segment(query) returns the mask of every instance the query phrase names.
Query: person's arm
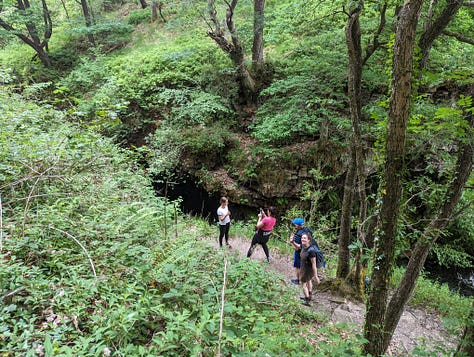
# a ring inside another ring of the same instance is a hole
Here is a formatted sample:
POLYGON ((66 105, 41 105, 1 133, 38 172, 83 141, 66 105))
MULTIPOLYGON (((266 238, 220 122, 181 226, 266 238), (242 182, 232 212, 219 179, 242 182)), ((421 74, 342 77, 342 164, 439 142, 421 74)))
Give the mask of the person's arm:
POLYGON ((295 236, 294 233, 291 233, 290 238, 290 243, 294 249, 295 251, 296 249, 296 251, 301 249, 301 245, 295 242, 294 239, 295 236))
POLYGON ((259 213, 258 216, 258 220, 256 226, 259 230, 264 224, 264 218, 261 217, 263 217, 262 213, 259 213))
POLYGON ((229 210, 226 214, 222 214, 222 210, 220 213, 221 213, 219 216, 219 220, 222 221, 224 221, 227 216, 230 216, 230 212, 229 210))
POLYGON ((311 263, 314 276, 315 282, 318 284, 320 284, 320 280, 318 276, 316 261, 316 257, 312 257, 311 259, 311 263))

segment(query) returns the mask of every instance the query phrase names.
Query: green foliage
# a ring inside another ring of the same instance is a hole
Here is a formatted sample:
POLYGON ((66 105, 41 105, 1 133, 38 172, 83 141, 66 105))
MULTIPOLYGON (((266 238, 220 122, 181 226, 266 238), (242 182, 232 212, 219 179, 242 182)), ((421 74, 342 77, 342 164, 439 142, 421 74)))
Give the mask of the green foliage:
POLYGON ((211 125, 213 121, 218 121, 226 119, 229 120, 229 125, 233 122, 232 118, 233 114, 225 103, 224 98, 214 94, 204 92, 200 90, 178 89, 174 89, 162 88, 159 92, 154 95, 152 99, 155 106, 171 108, 165 117, 166 119, 166 124, 177 129, 198 125, 202 126, 207 125, 211 125))
MULTIPOLYGON (((468 317, 472 301, 471 298, 463 297, 452 292, 446 284, 440 284, 427 279, 422 275, 418 280, 413 294, 409 302, 413 306, 423 307, 425 309, 436 311, 446 318, 446 322, 450 324, 450 329, 457 330, 457 334, 463 328, 468 317)), ((402 268, 395 268, 391 284, 398 287, 404 272, 402 268)))
POLYGON ((318 82, 305 76, 296 76, 275 82, 261 93, 262 95, 269 98, 259 109, 257 120, 251 126, 254 137, 264 143, 283 144, 288 144, 295 140, 298 141, 305 138, 319 137, 323 127, 328 124, 335 131, 348 128, 349 123, 347 119, 340 116, 341 104, 338 100, 314 96, 318 82))
MULTIPOLYGON (((6 241, 2 241, 2 264, 0 268, 0 289, 6 293, 0 316, 1 352, 27 355, 32 351, 53 355, 101 355, 111 353, 115 355, 173 355, 214 354, 219 346, 224 354, 264 355, 285 352, 289 355, 311 352, 315 347, 311 338, 300 331, 299 303, 292 298, 292 292, 281 288, 261 265, 217 251, 211 255, 208 242, 198 240, 202 233, 188 226, 175 227, 178 234, 169 240, 161 236, 160 229, 167 219, 164 203, 153 196, 150 184, 139 172, 133 172, 134 162, 108 141, 89 131, 68 124, 59 113, 45 107, 39 107, 1 96, 2 146, 8 149, 1 152, 2 201, 4 205, 6 241), (221 308, 221 292, 224 287, 223 324, 220 330, 221 308)), ((336 346, 347 351, 358 351, 357 340, 341 340, 336 346)), ((332 351, 335 347, 328 345, 324 351, 332 351)), ((313 323, 307 317, 305 323, 313 323)))
POLYGON ((135 25, 137 25, 143 23, 149 23, 151 20, 151 13, 150 9, 133 9, 135 10, 131 10, 128 16, 127 20, 128 24, 135 25))

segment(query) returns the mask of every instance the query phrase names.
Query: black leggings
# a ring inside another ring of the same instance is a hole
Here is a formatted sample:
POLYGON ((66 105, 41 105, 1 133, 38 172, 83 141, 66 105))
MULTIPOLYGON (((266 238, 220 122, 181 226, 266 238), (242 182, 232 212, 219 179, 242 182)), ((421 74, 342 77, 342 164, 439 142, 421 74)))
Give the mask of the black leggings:
POLYGON ((221 247, 223 243, 223 239, 225 236, 225 240, 226 244, 228 243, 230 224, 230 222, 224 225, 219 224, 219 232, 220 230, 219 239, 219 244, 221 247))
POLYGON ((269 240, 271 232, 266 232, 259 230, 254 234, 254 235, 252 239, 251 245, 247 253, 247 257, 251 256, 257 244, 261 245, 268 260, 269 258, 269 250, 267 244, 269 240))

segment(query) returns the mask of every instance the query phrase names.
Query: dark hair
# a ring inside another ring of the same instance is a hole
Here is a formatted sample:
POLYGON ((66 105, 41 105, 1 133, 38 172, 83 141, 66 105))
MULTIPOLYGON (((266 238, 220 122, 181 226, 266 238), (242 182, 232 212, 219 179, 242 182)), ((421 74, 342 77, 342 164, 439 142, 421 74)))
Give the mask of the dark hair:
POLYGON ((227 197, 224 196, 220 198, 220 202, 222 205, 223 202, 228 201, 227 197))
POLYGON ((271 206, 268 208, 268 211, 272 214, 270 215, 274 216, 276 211, 275 207, 271 206))

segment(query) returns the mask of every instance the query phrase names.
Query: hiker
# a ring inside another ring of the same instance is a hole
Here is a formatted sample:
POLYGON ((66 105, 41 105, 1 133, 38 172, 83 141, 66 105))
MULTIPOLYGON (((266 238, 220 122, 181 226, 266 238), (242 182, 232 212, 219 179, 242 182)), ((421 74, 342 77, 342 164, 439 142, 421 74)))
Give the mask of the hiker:
POLYGON ((294 249, 294 255, 293 266, 295 269, 296 279, 291 279, 291 282, 297 286, 300 282, 300 270, 301 264, 300 255, 302 246, 301 243, 301 238, 302 234, 308 232, 312 234, 311 229, 304 227, 304 223, 305 223, 303 218, 294 218, 291 223, 295 226, 296 233, 291 233, 290 238, 290 243, 294 249))
POLYGON ((251 245, 247 253, 247 257, 251 256, 257 244, 260 244, 262 247, 266 256, 266 259, 269 264, 270 261, 269 250, 267 245, 273 228, 276 223, 276 218, 274 217, 275 211, 275 207, 269 207, 266 211, 266 213, 264 209, 260 209, 260 213, 258 215, 258 220, 256 226, 257 229, 252 239, 251 245))
POLYGON ((312 299, 312 290, 313 286, 312 282, 313 278, 318 285, 320 282, 317 272, 317 257, 316 249, 312 243, 311 235, 307 231, 301 235, 301 245, 302 247, 300 255, 301 262, 300 279, 302 285, 303 291, 303 295, 301 298, 305 305, 309 306, 312 299))
POLYGON ((223 196, 220 200, 220 205, 217 210, 218 221, 219 231, 219 246, 222 247, 223 245, 223 238, 225 238, 225 243, 230 249, 231 247, 228 241, 229 237, 229 231, 231 222, 230 217, 231 213, 228 207, 228 201, 227 197, 223 196))

